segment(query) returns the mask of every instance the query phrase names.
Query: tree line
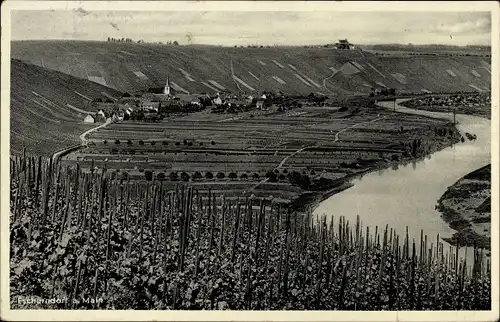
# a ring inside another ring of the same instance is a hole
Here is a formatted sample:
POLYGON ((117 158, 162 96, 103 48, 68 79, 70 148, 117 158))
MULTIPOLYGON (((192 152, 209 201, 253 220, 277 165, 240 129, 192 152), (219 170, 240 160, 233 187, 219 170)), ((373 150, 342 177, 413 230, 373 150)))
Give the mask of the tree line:
MULTIPOLYGON (((161 45, 165 43, 161 42, 147 42, 141 39, 136 41, 130 38, 118 38, 108 37, 107 40, 107 42, 111 42, 128 43, 154 43, 159 44, 161 45)), ((179 45, 178 41, 174 40, 175 41, 168 41, 164 44, 169 45, 175 45, 175 46, 179 45)))

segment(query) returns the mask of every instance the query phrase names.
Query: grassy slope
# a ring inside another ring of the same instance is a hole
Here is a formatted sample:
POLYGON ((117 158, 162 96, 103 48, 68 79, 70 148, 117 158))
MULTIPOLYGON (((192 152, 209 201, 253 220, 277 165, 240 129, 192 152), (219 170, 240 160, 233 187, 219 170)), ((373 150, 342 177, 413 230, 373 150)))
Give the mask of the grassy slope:
POLYGON ((75 93, 75 91, 90 98, 97 97, 102 92, 118 96, 118 92, 95 83, 41 67, 32 65, 13 59, 11 63, 11 96, 10 100, 11 126, 11 154, 19 154, 25 146, 30 153, 46 155, 63 148, 79 143, 79 135, 92 125, 82 125, 84 114, 68 107, 67 104, 81 110, 90 111, 89 101, 75 93))
MULTIPOLYGON (((469 84, 485 89, 490 87, 489 58, 483 57, 439 57, 429 56, 407 57, 384 57, 358 51, 341 51, 323 48, 230 48, 203 46, 166 46, 142 44, 129 44, 97 42, 53 41, 25 41, 12 43, 12 57, 83 78, 102 77, 107 85, 121 91, 132 91, 151 86, 163 86, 168 74, 172 81, 190 92, 202 92, 213 91, 201 83, 213 79, 229 90, 240 91, 231 76, 231 61, 235 75, 256 90, 281 90, 288 93, 304 93, 317 92, 341 95, 370 92, 370 87, 379 82, 399 90, 420 91, 424 89, 437 92, 474 91, 469 84), (353 75, 341 72, 334 74, 331 69, 346 71, 353 68, 348 65, 353 61, 361 64, 363 70, 353 75), (306 85, 294 75, 297 71, 289 64, 320 86, 314 84, 306 85), (400 73, 407 77, 407 84, 399 83, 391 74, 400 73), (190 74, 194 81, 185 78, 179 68, 190 74), (453 78, 445 71, 450 68, 457 76, 453 78), (141 71, 148 79, 142 78, 133 73, 141 71), (280 84, 272 76, 280 77, 286 84, 280 84), (481 77, 472 75, 471 70, 476 70, 481 77), (279 66, 272 61, 277 60, 283 67, 279 66), (327 78, 326 89, 323 82, 327 78), (368 63, 374 67, 380 72, 375 71, 368 63), (258 79, 254 78, 249 72, 253 73, 258 79)), ((252 91, 240 84, 239 87, 247 92, 252 91)))

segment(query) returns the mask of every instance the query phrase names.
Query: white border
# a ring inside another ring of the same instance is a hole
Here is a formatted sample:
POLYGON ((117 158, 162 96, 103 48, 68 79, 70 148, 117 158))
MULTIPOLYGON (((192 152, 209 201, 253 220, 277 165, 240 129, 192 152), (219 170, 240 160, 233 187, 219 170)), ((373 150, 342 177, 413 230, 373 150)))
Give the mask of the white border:
POLYGON ((317 2, 261 1, 257 2, 245 1, 205 1, 201 2, 173 1, 164 2, 156 1, 107 1, 86 2, 80 1, 7 1, 2 3, 1 23, 2 27, 2 40, 1 117, 1 241, 1 318, 7 320, 35 321, 40 320, 67 321, 71 320, 80 321, 84 320, 113 321, 167 320, 188 321, 202 320, 207 321, 231 320, 236 321, 261 321, 265 320, 284 321, 460 321, 495 321, 499 319, 498 273, 499 209, 499 123, 498 112, 499 102, 499 16, 499 5, 496 1, 466 2, 416 2, 406 1, 382 2, 317 2), (492 113, 492 214, 491 224, 492 230, 492 311, 456 311, 422 312, 411 311, 389 312, 295 311, 115 311, 48 311, 10 310, 9 291, 9 215, 9 158, 10 144, 9 133, 10 113, 9 109, 10 93, 10 10, 71 10, 79 8, 90 11, 112 10, 131 11, 157 11, 164 10, 187 11, 380 11, 417 11, 421 12, 442 11, 491 11, 492 15, 492 113))

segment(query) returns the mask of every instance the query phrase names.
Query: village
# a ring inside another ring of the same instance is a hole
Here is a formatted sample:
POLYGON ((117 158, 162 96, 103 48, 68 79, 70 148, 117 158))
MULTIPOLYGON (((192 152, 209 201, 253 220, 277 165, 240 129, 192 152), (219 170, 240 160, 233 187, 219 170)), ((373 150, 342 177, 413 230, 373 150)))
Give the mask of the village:
POLYGON ((236 94, 226 91, 214 93, 202 93, 198 94, 180 93, 174 90, 170 85, 168 77, 164 87, 154 87, 134 93, 124 93, 119 99, 108 96, 94 99, 91 104, 91 108, 97 112, 87 114, 84 118, 83 123, 98 123, 124 121, 135 121, 156 122, 167 118, 172 114, 185 114, 210 109, 210 113, 225 114, 253 111, 284 111, 309 105, 320 106, 327 104, 328 100, 326 96, 312 93, 307 96, 301 95, 286 95, 281 92, 274 92, 264 91, 255 95, 236 94))

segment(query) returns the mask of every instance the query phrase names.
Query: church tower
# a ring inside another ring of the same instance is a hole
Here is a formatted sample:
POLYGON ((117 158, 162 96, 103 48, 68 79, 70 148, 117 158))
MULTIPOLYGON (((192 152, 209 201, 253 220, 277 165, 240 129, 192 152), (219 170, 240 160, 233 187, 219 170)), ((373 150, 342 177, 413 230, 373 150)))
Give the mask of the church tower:
POLYGON ((169 82, 169 78, 167 75, 167 80, 166 84, 164 88, 164 94, 167 95, 171 95, 171 90, 169 82))

